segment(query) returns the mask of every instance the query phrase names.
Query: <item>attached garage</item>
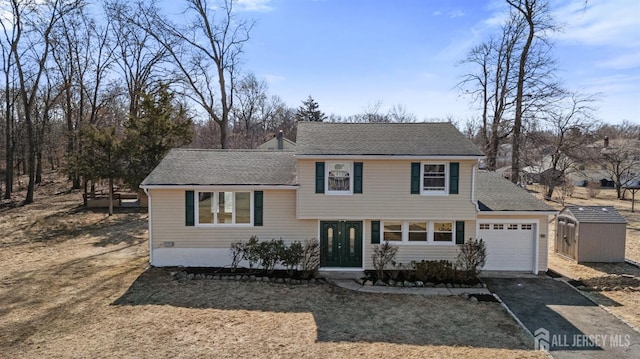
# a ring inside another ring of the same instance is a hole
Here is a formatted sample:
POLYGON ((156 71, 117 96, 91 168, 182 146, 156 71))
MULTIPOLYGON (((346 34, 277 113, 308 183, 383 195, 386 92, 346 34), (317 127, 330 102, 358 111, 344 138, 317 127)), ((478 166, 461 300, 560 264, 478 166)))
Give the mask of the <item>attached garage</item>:
POLYGON ((496 221, 484 223, 479 223, 478 238, 481 238, 485 241, 487 249, 487 261, 484 268, 486 270, 529 271, 533 271, 535 266, 536 252, 536 224, 532 223, 507 223, 496 221))
POLYGON ((513 184, 499 175, 491 172, 480 172, 478 176, 477 186, 478 214, 476 237, 483 240, 486 244, 487 250, 487 259, 483 270, 508 271, 523 271, 536 273, 547 270, 548 262, 547 258, 548 244, 548 216, 557 213, 554 209, 539 200, 522 188, 513 184))

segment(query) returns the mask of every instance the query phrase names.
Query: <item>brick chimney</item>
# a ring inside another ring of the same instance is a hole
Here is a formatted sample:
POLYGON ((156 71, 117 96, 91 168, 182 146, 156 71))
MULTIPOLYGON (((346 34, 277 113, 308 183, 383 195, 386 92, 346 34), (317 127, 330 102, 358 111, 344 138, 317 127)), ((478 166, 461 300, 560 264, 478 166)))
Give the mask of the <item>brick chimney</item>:
POLYGON ((284 141, 283 132, 284 131, 280 130, 277 136, 278 150, 283 150, 284 148, 284 141))

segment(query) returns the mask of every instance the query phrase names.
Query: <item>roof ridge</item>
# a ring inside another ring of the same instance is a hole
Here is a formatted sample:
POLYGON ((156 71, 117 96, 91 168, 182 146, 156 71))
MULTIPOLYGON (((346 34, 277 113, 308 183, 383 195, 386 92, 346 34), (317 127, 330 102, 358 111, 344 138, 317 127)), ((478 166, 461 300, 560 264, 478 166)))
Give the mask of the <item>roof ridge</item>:
POLYGON ((240 152, 271 153, 293 153, 296 151, 292 149, 279 149, 281 150, 273 149, 215 149, 193 148, 172 148, 171 151, 200 152, 217 152, 226 153, 240 152))

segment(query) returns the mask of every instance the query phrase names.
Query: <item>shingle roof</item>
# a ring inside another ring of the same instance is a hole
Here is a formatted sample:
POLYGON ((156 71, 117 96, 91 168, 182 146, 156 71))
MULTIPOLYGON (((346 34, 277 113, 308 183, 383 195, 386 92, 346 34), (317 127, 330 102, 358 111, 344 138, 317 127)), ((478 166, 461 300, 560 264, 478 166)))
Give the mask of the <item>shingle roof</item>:
POLYGON ((568 206, 561 212, 570 212, 579 222, 588 223, 627 223, 624 217, 621 216, 613 206, 568 206))
POLYGON ((399 155, 422 156, 483 156, 482 152, 468 139, 450 123, 338 123, 298 122, 296 154, 301 155, 399 155))
POLYGON ((146 185, 296 185, 296 164, 293 151, 219 150, 173 149, 166 156, 141 184, 146 185))
POLYGON ((476 187, 476 193, 479 204, 480 211, 543 211, 550 212, 555 210, 529 193, 524 189, 512 183, 497 173, 493 172, 482 172, 477 172, 476 187))

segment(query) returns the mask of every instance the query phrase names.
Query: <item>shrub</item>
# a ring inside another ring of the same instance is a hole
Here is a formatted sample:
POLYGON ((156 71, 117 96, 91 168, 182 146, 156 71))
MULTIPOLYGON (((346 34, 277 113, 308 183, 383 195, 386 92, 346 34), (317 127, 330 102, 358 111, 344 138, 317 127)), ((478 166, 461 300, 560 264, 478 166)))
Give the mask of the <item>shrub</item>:
POLYGON ((373 266, 379 279, 384 279, 384 270, 390 263, 394 262, 398 249, 398 247, 385 242, 384 244, 374 246, 372 256, 373 266))
POLYGON ((293 273, 294 269, 297 269, 303 257, 303 246, 299 241, 295 241, 288 246, 283 246, 280 260, 281 260, 282 264, 286 267, 290 277, 293 273))
POLYGON ((279 263, 281 259, 281 255, 284 251, 285 245, 283 239, 277 240, 273 239, 270 241, 260 242, 256 245, 254 249, 262 267, 267 273, 271 273, 274 269, 275 265, 279 263))
POLYGON ((302 248, 302 257, 300 261, 300 269, 301 269, 303 278, 309 278, 314 276, 319 266, 320 260, 320 248, 318 240, 316 238, 312 238, 305 241, 302 248))
POLYGON ((249 266, 250 272, 254 266, 260 259, 260 253, 258 250, 258 236, 252 236, 247 243, 242 243, 242 259, 249 261, 249 266))
POLYGON ((421 260, 420 262, 412 261, 411 265, 415 272, 416 279, 426 282, 455 282, 456 272, 452 262, 446 260, 430 261, 421 260))
POLYGON ((595 181, 589 181, 587 185, 587 189, 589 198, 596 198, 600 191, 600 183, 595 181))
POLYGON ((243 259, 244 253, 244 244, 241 242, 236 242, 231 244, 230 248, 231 266, 231 272, 235 272, 238 266, 240 261, 243 259))
POLYGON ((460 245, 456 263, 457 267, 464 271, 475 274, 486 264, 486 246, 482 239, 470 239, 463 244, 460 245))

